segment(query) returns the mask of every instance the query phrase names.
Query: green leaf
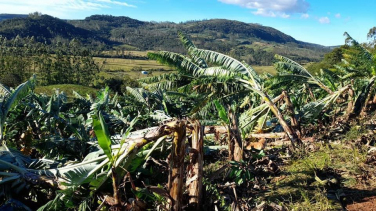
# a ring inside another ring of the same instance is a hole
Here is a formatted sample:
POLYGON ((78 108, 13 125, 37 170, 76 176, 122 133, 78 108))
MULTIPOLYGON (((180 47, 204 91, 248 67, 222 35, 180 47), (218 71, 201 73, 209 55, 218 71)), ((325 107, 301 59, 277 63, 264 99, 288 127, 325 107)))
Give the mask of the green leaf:
POLYGON ((230 178, 233 178, 235 174, 235 170, 232 170, 229 175, 230 178))
POLYGON ((260 158, 261 157, 264 157, 265 155, 264 151, 262 149, 259 153, 260 158))
POLYGON ((237 184, 239 185, 243 184, 244 181, 243 178, 241 178, 237 180, 237 184))
POLYGON ((151 154, 162 142, 163 141, 167 138, 167 136, 163 136, 159 138, 152 147, 149 152, 145 157, 145 159, 149 158, 149 157, 151 154))
POLYGON ((251 179, 251 175, 250 171, 246 171, 245 174, 246 179, 249 180, 251 179))
POLYGON ((238 177, 242 174, 242 170, 237 170, 235 176, 238 177))
POLYGON ((128 127, 123 135, 121 142, 120 148, 122 148, 122 146, 124 143, 126 139, 126 137, 127 139, 129 135, 131 130, 132 130, 134 126, 137 122, 139 118, 139 116, 135 117, 129 124, 129 127, 128 127))
POLYGON ((93 122, 93 127, 95 132, 96 138, 97 136, 98 143, 101 148, 110 160, 112 163, 113 159, 111 148, 111 141, 107 125, 106 125, 105 121, 101 112, 98 112, 98 115, 94 115, 92 116, 93 122))
POLYGON ((230 124, 230 122, 228 118, 227 113, 223 105, 221 104, 220 104, 218 100, 215 100, 214 103, 216 108, 218 112, 218 114, 221 120, 227 124, 230 124))
MULTIPOLYGON (((190 54, 194 51, 198 49, 197 48, 183 33, 179 31, 178 34, 180 39, 184 46, 190 54)), ((195 63, 199 64, 199 66, 203 68, 207 68, 208 66, 205 60, 199 57, 195 59, 195 63)))

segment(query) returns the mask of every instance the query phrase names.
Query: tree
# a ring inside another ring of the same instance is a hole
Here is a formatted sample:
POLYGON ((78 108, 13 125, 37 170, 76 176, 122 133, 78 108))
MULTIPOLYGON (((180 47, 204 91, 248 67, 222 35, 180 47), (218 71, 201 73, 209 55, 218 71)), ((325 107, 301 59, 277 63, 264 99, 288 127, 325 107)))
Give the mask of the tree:
POLYGON ((370 29, 367 35, 367 37, 370 41, 372 46, 374 46, 376 41, 376 27, 374 27, 370 29))

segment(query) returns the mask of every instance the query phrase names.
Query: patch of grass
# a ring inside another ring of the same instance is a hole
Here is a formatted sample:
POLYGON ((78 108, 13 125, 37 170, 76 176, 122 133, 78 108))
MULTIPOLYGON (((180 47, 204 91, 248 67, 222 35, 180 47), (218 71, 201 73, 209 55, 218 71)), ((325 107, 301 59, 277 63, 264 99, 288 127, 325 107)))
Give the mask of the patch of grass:
POLYGON ((74 97, 73 92, 74 91, 75 91, 81 95, 84 96, 86 96, 86 94, 93 95, 95 95, 98 91, 97 89, 90 87, 78 85, 70 84, 59 84, 57 85, 41 86, 37 86, 34 91, 36 93, 41 94, 43 93, 49 96, 53 94, 54 93, 56 89, 58 89, 66 94, 68 99, 74 97))
POLYGON ((332 169, 336 172, 341 172, 341 182, 340 186, 343 187, 355 189, 358 184, 355 175, 359 175, 366 158, 366 152, 355 147, 348 145, 337 144, 331 147, 321 145, 317 151, 309 153, 305 157, 293 161, 288 165, 282 167, 282 174, 280 177, 272 179, 272 183, 271 191, 263 196, 269 201, 277 203, 291 210, 341 210, 341 204, 337 201, 333 201, 327 198, 327 191, 315 178, 316 173, 320 171, 327 171, 327 169, 332 169))
MULTIPOLYGON (((118 58, 106 58, 94 57, 95 62, 100 66, 102 66, 102 69, 108 72, 115 72, 116 75, 120 72, 123 72, 129 76, 133 78, 142 78, 146 75, 141 75, 140 71, 162 70, 160 69, 166 70, 164 71, 153 71, 153 74, 156 75, 167 73, 165 71, 173 71, 175 68, 160 64, 156 61, 152 60, 126 59, 118 58)), ((269 73, 275 75, 277 72, 273 66, 260 66, 252 65, 252 66, 258 74, 262 74, 269 73)), ((125 51, 125 54, 128 54, 138 56, 147 56, 148 51, 125 51)), ((111 53, 107 52, 109 54, 111 53)))
POLYGON ((126 44, 123 44, 121 45, 116 46, 113 48, 118 49, 122 49, 136 51, 138 48, 134 46, 126 44))
POLYGON ((172 70, 172 68, 164 65, 162 65, 153 60, 142 60, 132 59, 112 58, 103 58, 95 57, 94 59, 97 64, 102 67, 103 70, 114 71, 130 71, 136 69, 147 71, 152 70, 164 69, 165 70, 172 70))
POLYGON ((120 54, 116 55, 116 50, 110 51, 102 51, 101 53, 105 55, 114 56, 122 55, 122 49, 124 46, 124 55, 139 56, 143 57, 147 57, 147 53, 150 51, 138 51, 135 47, 124 44, 124 45, 113 47, 116 49, 117 49, 120 54))
POLYGON ((252 66, 258 74, 263 75, 261 74, 270 73, 268 74, 276 75, 277 73, 276 68, 275 70, 274 66, 252 66))
POLYGON ((362 136, 362 134, 366 133, 367 131, 360 125, 353 125, 350 129, 346 134, 345 136, 347 140, 354 140, 362 136))
POLYGON ((94 84, 97 84, 97 82, 102 81, 106 79, 113 78, 124 79, 122 78, 128 77, 134 80, 137 80, 143 78, 161 75, 162 74, 171 73, 174 71, 149 71, 149 74, 145 75, 140 72, 142 71, 103 71, 97 74, 100 80, 95 82, 94 84))
POLYGON ((292 203, 285 204, 285 205, 288 209, 289 210, 308 210, 306 211, 315 210, 341 210, 341 206, 337 203, 334 202, 327 199, 325 191, 324 191, 317 189, 313 191, 305 189, 299 189, 298 191, 298 195, 300 195, 300 203, 295 203, 291 200, 292 203))

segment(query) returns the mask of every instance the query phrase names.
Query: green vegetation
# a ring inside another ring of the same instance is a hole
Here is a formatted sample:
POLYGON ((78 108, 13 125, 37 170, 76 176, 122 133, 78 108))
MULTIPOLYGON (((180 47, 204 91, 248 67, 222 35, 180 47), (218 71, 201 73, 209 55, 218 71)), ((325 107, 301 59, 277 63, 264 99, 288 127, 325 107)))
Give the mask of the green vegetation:
MULTIPOLYGON (((353 202, 358 202, 366 196, 375 196, 375 124, 373 120, 376 106, 376 63, 374 45, 362 45, 346 33, 346 45, 326 55, 323 68, 312 70, 283 55, 273 55, 274 66, 254 67, 231 56, 239 58, 250 53, 261 59, 276 51, 260 41, 244 41, 242 45, 249 45, 240 53, 232 49, 226 54, 201 48, 201 41, 197 46, 183 32, 177 32, 186 53, 166 51, 151 51, 146 54, 124 50, 130 46, 100 52, 105 58, 94 57, 93 50, 81 45, 77 39, 55 46, 39 43, 30 38, 1 39, 1 76, 10 75, 8 81, 30 79, 12 89, 0 83, 0 209, 49 210, 261 210, 333 210, 344 209, 353 202), (140 71, 149 71, 145 75, 140 71)), ((207 34, 205 30, 214 30, 219 25, 238 33, 229 42, 237 42, 245 31, 235 31, 244 23, 210 19, 199 26, 194 22, 182 23, 194 36, 194 41, 220 36, 223 41, 232 34, 207 34)), ((114 32, 125 25, 140 29, 160 25, 126 18, 115 18, 111 16, 93 16, 81 22, 88 22, 88 28, 101 21, 96 33, 105 35, 107 30, 114 32)), ((261 33, 258 26, 249 25, 246 31, 259 39, 263 37, 277 43, 289 42, 304 45, 270 28, 261 33), (278 34, 268 37, 271 32, 278 34)), ((30 18, 41 18, 39 14, 32 14, 30 18)), ((252 63, 264 64, 264 60, 252 63)))
MULTIPOLYGON (((236 21, 218 19, 199 21, 193 21, 177 24, 169 22, 154 23, 156 22, 143 22, 126 17, 119 17, 95 15, 82 20, 68 21, 77 27, 97 32, 109 39, 113 40, 133 46, 141 50, 167 50, 177 52, 183 52, 183 48, 177 44, 177 29, 189 35, 192 40, 204 48, 217 51, 228 54, 240 60, 245 60, 247 63, 255 65, 271 65, 275 53, 281 54, 292 58, 300 62, 318 61, 324 53, 330 51, 321 46, 298 41, 291 37, 275 29, 257 24, 248 24, 236 21)), ((119 49, 127 49, 126 45, 119 49)))
POLYGON ((7 19, 0 22, 0 35, 9 39, 15 38, 16 36, 25 37, 34 37, 36 41, 56 44, 57 42, 69 43, 70 40, 75 39, 85 43, 89 43, 97 45, 109 44, 110 42, 107 40, 97 36, 93 33, 87 30, 80 28, 75 27, 63 20, 46 15, 42 15, 36 12, 31 14, 27 17, 19 17, 11 19, 7 19))
POLYGON ((73 91, 74 91, 83 96, 89 95, 91 96, 95 96, 98 92, 100 90, 86 86, 79 85, 73 84, 56 84, 58 85, 40 86, 35 87, 34 92, 40 94, 45 94, 49 96, 53 95, 56 91, 57 90, 59 90, 59 92, 64 92, 68 99, 72 99, 76 97, 73 93, 73 91))
POLYGON ((145 60, 132 59, 110 58, 99 58, 95 57, 94 60, 102 69, 109 71, 126 71, 124 72, 133 71, 168 71, 173 69, 168 67, 157 63, 156 61, 144 59, 145 60))
POLYGON ((22 38, 18 36, 16 38, 9 40, 5 37, 0 37, 0 82, 8 86, 16 86, 29 77, 34 74, 38 74, 38 82, 40 85, 63 84, 69 83, 89 86, 99 71, 99 66, 95 64, 91 52, 87 49, 82 47, 79 41, 75 39, 71 40, 68 44, 59 43, 55 46, 47 45, 36 41, 34 37, 22 38))
POLYGON ((344 189, 358 189, 360 185, 356 176, 362 174, 362 169, 366 160, 367 153, 366 150, 357 148, 353 144, 345 142, 328 146, 315 144, 316 150, 312 153, 310 153, 302 159, 296 160, 282 169, 285 174, 279 177, 273 179, 274 186, 270 188, 272 191, 262 196, 265 200, 278 203, 291 210, 342 210, 341 203, 344 203, 344 189))
POLYGON ((179 24, 168 22, 145 22, 126 17, 117 17, 105 15, 94 15, 81 20, 71 20, 67 21, 36 13, 27 16, 4 20, 0 22, 0 35, 9 39, 13 39, 17 36, 24 37, 34 37, 35 40, 52 44, 63 43, 67 44, 73 39, 79 40, 89 49, 94 51, 96 56, 105 57, 112 56, 120 58, 128 57, 122 52, 137 50, 141 51, 152 50, 165 50, 177 52, 184 52, 184 47, 178 44, 177 31, 181 31, 190 36, 192 40, 204 48, 227 54, 239 60, 245 60, 248 64, 266 66, 272 65, 274 54, 281 54, 301 63, 306 63, 320 60, 325 53, 330 52, 329 48, 299 41, 273 28, 255 24, 250 24, 234 21, 218 19, 199 21, 191 21, 179 24))

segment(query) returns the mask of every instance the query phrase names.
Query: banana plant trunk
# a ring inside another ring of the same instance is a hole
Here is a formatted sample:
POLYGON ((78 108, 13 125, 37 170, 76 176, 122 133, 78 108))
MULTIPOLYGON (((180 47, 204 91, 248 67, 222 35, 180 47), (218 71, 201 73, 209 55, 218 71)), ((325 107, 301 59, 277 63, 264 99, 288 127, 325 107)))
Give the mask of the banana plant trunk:
POLYGON ((239 127, 236 111, 233 111, 231 107, 229 105, 228 114, 230 120, 229 133, 229 159, 232 160, 239 161, 243 160, 243 150, 242 139, 241 139, 239 127))
POLYGON ((295 113, 293 105, 287 92, 285 91, 283 91, 284 98, 286 105, 287 111, 289 114, 291 119, 291 125, 292 129, 299 132, 298 136, 299 135, 301 135, 301 130, 299 122, 296 118, 295 115, 295 113))
POLYGON ((354 108, 354 91, 351 87, 348 92, 348 106, 347 106, 345 119, 348 120, 350 118, 354 108))
POLYGON ((3 114, 5 113, 1 110, 0 111, 0 143, 1 145, 4 137, 4 131, 5 119, 5 115, 7 114, 3 114))
POLYGON ((170 195, 169 204, 169 210, 179 211, 182 210, 183 204, 182 205, 183 191, 184 193, 183 186, 184 170, 185 170, 184 166, 185 150, 186 128, 186 121, 177 121, 173 128, 172 127, 173 137, 172 149, 170 157, 170 168, 168 182, 168 190, 170 195))
POLYGON ((188 188, 189 206, 189 210, 201 210, 202 201, 203 167, 203 147, 204 127, 197 120, 193 122, 191 130, 191 149, 189 154, 190 156, 190 163, 187 168, 187 176, 186 181, 188 188))
POLYGON ((111 170, 112 174, 111 174, 113 190, 114 191, 113 195, 114 201, 114 205, 112 206, 119 208, 121 206, 120 201, 121 203, 119 192, 117 181, 117 175, 116 171, 114 167, 112 167, 111 170))
POLYGON ((371 78, 370 81, 369 85, 366 87, 365 94, 366 98, 365 99, 364 104, 362 104, 362 108, 360 114, 364 115, 366 112, 367 106, 369 101, 371 97, 371 95, 375 85, 376 76, 375 76, 371 78))
POLYGON ((302 142, 299 138, 297 134, 293 128, 287 123, 283 117, 283 116, 280 111, 277 107, 271 100, 267 94, 263 93, 265 102, 266 102, 273 113, 277 118, 279 122, 283 128, 287 135, 291 141, 293 148, 296 148, 302 146, 303 143, 302 142))
POLYGON ((376 104, 376 95, 374 95, 372 102, 374 104, 376 104))
MULTIPOLYGON (((3 127, 4 126, 0 125, 0 144, 2 144, 3 138, 3 127)), ((0 116, 0 118, 1 118, 1 117, 0 116)))

